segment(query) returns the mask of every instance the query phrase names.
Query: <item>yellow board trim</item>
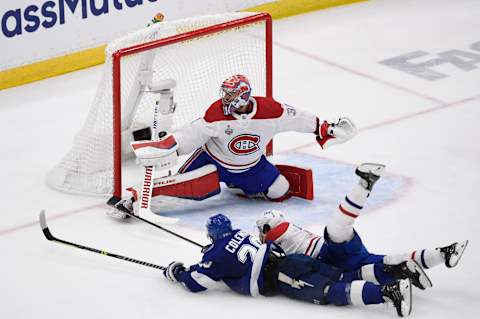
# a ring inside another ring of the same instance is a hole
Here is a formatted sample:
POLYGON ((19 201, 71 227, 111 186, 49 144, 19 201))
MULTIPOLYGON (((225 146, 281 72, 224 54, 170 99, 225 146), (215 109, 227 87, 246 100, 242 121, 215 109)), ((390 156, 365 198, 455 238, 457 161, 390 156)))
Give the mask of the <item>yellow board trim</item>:
POLYGON ((25 84, 74 71, 100 64, 105 62, 105 45, 102 46, 85 50, 62 56, 6 70, 0 72, 0 90, 25 84))
POLYGON ((244 11, 263 12, 269 12, 273 19, 278 19, 301 14, 313 11, 324 9, 331 7, 361 2, 368 0, 279 0, 274 2, 262 5, 246 10, 244 11))
MULTIPOLYGON (((105 63, 105 45, 85 50, 62 56, 10 69, 4 71, 0 71, 0 90, 9 88, 56 76, 100 64, 105 63)), ((271 14, 273 19, 278 19, 336 6, 365 1, 368 0, 278 0, 278 1, 248 9, 243 11, 263 12, 267 12, 271 14)))

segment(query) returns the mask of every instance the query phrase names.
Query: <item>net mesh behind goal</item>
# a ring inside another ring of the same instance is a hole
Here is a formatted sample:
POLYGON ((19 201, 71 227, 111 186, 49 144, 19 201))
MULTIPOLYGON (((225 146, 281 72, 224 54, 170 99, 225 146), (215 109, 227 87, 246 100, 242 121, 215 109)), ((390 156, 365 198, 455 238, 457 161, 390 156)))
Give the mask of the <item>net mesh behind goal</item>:
POLYGON ((268 14, 249 13, 241 12, 197 17, 158 23, 114 41, 107 46, 104 72, 86 121, 75 137, 72 148, 64 158, 48 175, 47 182, 53 188, 67 192, 96 195, 121 196, 122 156, 127 157, 129 147, 127 139, 121 134, 139 128, 151 126, 154 106, 154 97, 150 94, 145 94, 145 74, 153 71, 152 82, 167 79, 174 79, 177 84, 174 90, 174 97, 177 107, 173 117, 173 131, 201 116, 209 105, 219 97, 219 88, 222 81, 229 76, 238 73, 246 75, 251 82, 254 95, 271 96, 271 20, 268 14))

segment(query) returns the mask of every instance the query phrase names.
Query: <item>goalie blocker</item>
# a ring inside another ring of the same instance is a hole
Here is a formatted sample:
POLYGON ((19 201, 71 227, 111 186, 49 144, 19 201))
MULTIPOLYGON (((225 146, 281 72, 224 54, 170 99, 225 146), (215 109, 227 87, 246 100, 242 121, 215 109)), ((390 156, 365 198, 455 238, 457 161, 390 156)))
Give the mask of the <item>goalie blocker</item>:
MULTIPOLYGON (((152 193, 152 197, 159 196, 168 196, 201 201, 220 193, 219 177, 215 166, 211 164, 199 168, 185 173, 155 179, 152 193)), ((313 200, 313 179, 311 170, 287 165, 276 165, 281 173, 288 181, 290 185, 289 192, 291 196, 299 197, 309 200, 313 200)), ((126 189, 131 192, 135 201, 139 198, 140 190, 134 187, 126 189)))

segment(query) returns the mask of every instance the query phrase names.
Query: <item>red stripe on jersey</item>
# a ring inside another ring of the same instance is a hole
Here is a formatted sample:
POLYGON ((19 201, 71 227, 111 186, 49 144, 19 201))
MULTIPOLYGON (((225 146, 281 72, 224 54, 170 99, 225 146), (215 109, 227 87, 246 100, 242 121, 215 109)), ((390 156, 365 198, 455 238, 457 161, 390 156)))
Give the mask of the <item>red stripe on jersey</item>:
POLYGON ((289 222, 283 222, 275 227, 269 231, 268 232, 265 237, 265 241, 274 241, 284 234, 287 230, 290 224, 289 222))
POLYGON ((306 255, 311 256, 311 254, 312 252, 309 253, 310 248, 313 247, 313 243, 314 241, 319 239, 320 237, 318 236, 313 238, 312 238, 305 252, 306 255))
POLYGON ((231 115, 224 115, 223 110, 223 105, 220 99, 216 101, 207 109, 206 113, 205 111, 204 120, 209 123, 210 123, 218 121, 226 121, 235 120, 235 118, 231 115))
POLYGON ((202 149, 197 149, 187 161, 179 168, 178 173, 185 173, 185 171, 191 164, 203 151, 202 149))
POLYGON ((415 257, 416 251, 413 251, 411 255, 411 259, 414 260, 415 260, 415 257))
POLYGON ((341 212, 348 216, 353 218, 357 218, 359 216, 346 210, 340 205, 339 204, 339 208, 341 212))
MULTIPOLYGON (((280 103, 276 102, 273 98, 260 97, 253 97, 257 103, 257 109, 255 114, 252 119, 273 119, 281 117, 284 111, 284 110, 280 103)), ((236 120, 236 118, 231 115, 224 115, 223 110, 223 106, 221 100, 219 99, 212 104, 206 111, 204 116, 204 120, 209 123, 220 121, 227 121, 236 120)))
POLYGON ((270 98, 262 97, 254 97, 257 103, 257 110, 252 119, 272 119, 281 117, 284 111, 284 110, 280 103, 276 102, 273 98, 269 97, 270 98))

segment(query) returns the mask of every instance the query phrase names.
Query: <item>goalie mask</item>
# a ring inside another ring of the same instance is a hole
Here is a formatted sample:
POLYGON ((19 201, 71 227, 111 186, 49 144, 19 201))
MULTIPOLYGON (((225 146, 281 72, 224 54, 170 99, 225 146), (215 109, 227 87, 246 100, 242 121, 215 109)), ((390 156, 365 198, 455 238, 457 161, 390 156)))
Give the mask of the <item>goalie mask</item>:
POLYGON ((285 221, 284 214, 282 211, 276 210, 269 210, 265 212, 264 212, 262 216, 256 222, 257 227, 259 232, 259 236, 261 241, 264 242, 265 237, 268 232, 280 224, 285 221))
POLYGON ((220 95, 223 107, 224 115, 230 115, 234 111, 239 108, 248 104, 251 93, 251 87, 248 79, 244 75, 238 74, 230 77, 223 81, 220 90, 220 95))

